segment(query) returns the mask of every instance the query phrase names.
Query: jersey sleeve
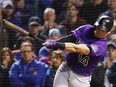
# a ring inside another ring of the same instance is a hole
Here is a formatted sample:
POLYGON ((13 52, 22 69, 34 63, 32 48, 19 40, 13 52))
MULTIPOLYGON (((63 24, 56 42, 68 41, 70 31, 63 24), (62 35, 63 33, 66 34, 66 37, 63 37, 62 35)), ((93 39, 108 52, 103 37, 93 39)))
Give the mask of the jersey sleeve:
POLYGON ((86 26, 84 25, 82 26, 81 26, 72 31, 72 33, 76 38, 80 38, 83 33, 84 30, 86 26))
POLYGON ((96 57, 103 57, 105 55, 107 47, 107 44, 103 41, 94 43, 88 45, 87 43, 87 47, 88 46, 90 50, 90 54, 89 55, 96 57))

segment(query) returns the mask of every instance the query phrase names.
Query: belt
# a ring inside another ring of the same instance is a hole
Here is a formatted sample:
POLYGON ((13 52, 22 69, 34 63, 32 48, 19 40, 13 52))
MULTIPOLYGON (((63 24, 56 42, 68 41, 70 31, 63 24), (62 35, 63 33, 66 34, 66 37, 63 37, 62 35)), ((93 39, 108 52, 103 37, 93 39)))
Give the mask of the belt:
POLYGON ((65 60, 67 67, 68 65, 68 68, 72 69, 72 66, 66 61, 65 60))
POLYGON ((78 73, 77 72, 73 70, 72 66, 66 61, 65 61, 68 68, 74 73, 78 75, 78 73))

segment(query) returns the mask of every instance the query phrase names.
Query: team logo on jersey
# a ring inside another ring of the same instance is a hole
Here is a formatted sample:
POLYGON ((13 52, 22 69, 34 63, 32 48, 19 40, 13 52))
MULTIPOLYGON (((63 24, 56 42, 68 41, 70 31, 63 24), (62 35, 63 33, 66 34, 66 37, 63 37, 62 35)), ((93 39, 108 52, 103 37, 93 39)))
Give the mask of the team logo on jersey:
POLYGON ((94 52, 97 52, 99 48, 98 47, 97 45, 93 44, 92 43, 91 47, 94 52))

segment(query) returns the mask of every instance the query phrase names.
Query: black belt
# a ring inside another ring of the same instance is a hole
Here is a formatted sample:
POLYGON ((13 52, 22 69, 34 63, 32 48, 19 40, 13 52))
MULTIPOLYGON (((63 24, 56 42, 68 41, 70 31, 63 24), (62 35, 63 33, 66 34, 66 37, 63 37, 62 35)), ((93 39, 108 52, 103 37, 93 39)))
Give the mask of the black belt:
POLYGON ((72 67, 67 61, 67 65, 71 70, 72 68, 72 67))
POLYGON ((74 70, 73 70, 72 65, 67 62, 66 62, 69 69, 71 69, 71 71, 72 71, 76 74, 78 73, 74 70))

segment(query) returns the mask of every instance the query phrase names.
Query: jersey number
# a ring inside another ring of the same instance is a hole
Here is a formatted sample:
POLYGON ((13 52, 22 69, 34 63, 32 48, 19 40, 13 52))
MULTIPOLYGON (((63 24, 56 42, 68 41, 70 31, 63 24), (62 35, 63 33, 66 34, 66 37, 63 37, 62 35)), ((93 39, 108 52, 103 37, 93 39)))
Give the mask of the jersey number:
POLYGON ((84 58, 82 54, 79 54, 78 58, 78 62, 81 63, 86 67, 88 65, 89 57, 90 56, 84 56, 84 58))

